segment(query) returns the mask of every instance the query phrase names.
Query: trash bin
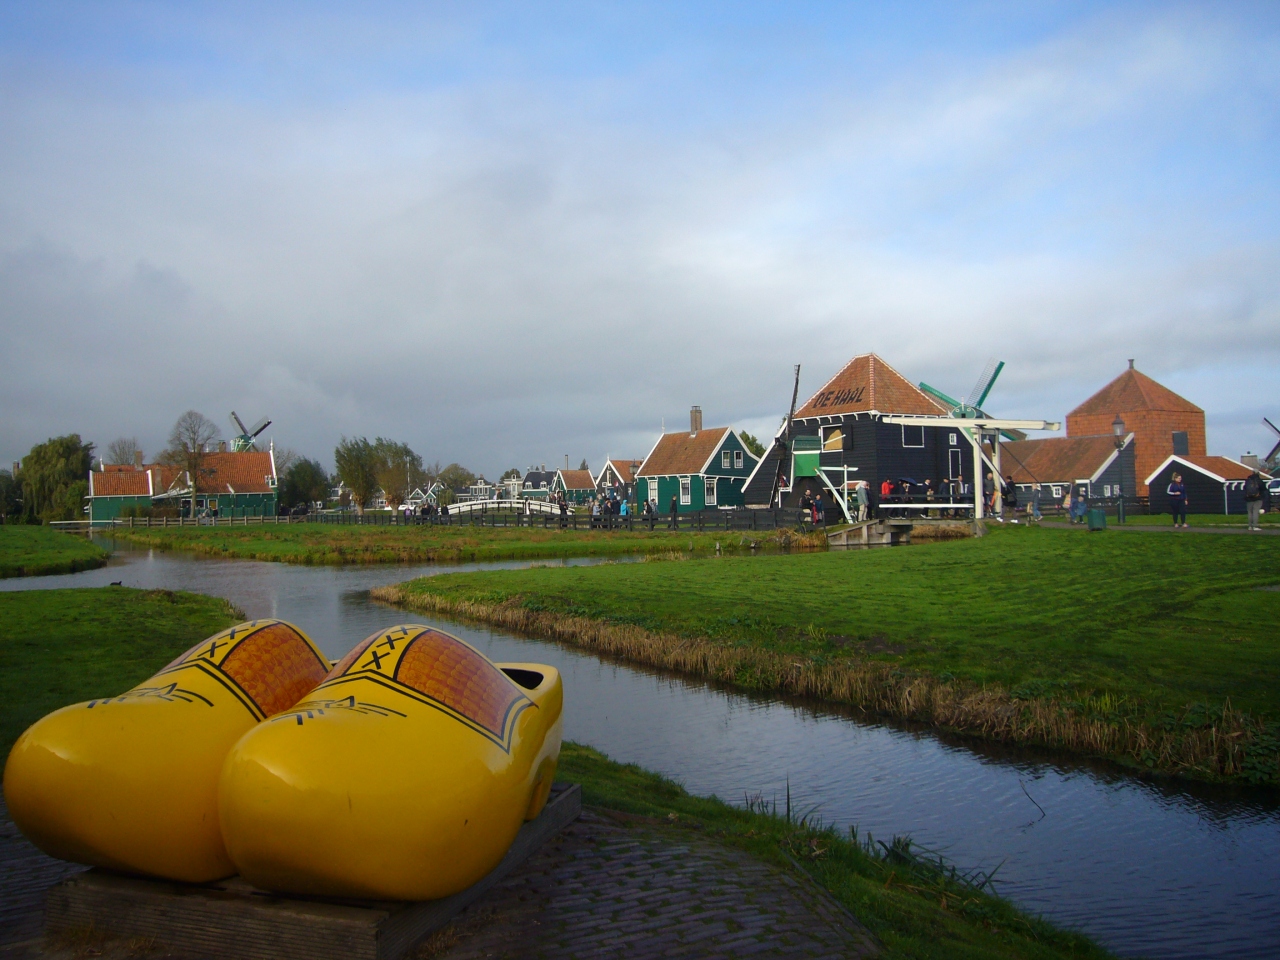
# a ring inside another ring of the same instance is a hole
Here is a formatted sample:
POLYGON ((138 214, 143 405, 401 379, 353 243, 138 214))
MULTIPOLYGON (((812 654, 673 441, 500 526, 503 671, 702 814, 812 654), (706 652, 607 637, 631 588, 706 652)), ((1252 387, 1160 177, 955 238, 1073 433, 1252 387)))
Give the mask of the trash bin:
POLYGON ((1094 508, 1087 511, 1087 522, 1089 531, 1098 531, 1106 529, 1106 514, 1102 509, 1094 508))

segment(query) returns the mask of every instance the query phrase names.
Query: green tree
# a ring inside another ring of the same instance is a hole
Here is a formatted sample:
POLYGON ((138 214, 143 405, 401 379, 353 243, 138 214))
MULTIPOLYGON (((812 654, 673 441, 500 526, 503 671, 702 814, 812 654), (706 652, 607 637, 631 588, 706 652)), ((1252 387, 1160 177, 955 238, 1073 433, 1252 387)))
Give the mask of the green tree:
POLYGON ((323 468, 319 462, 303 458, 297 458, 286 472, 279 486, 278 495, 281 506, 291 509, 299 505, 325 501, 328 497, 329 489, 329 481, 323 468))
POLYGON ((0 522, 9 522, 20 519, 23 511, 21 482, 9 470, 0 470, 0 522))
POLYGON ((507 470, 501 475, 500 480, 517 479, 522 478, 524 474, 517 468, 514 467, 507 470))
POLYGON ((578 468, 579 470, 586 471, 590 472, 590 470, 587 459, 583 458, 578 468))
POLYGON ((406 444, 378 437, 373 444, 377 464, 375 470, 378 482, 389 504, 395 508, 405 501, 415 487, 422 486, 426 479, 422 458, 406 444))
POLYGON ((744 431, 739 431, 739 435, 742 441, 747 448, 754 456, 759 457, 763 456, 765 452, 765 447, 761 441, 752 435, 744 431))
POLYGON ((477 478, 473 473, 456 463, 451 463, 440 472, 437 478, 448 490, 453 491, 467 487, 475 483, 477 478))
POLYGON ((377 470, 378 458, 372 444, 364 437, 350 439, 343 437, 334 452, 335 467, 339 478, 350 493, 358 513, 362 514, 373 498, 378 488, 377 470))
POLYGON ((82 519, 83 502, 88 492, 88 474, 91 469, 94 445, 83 443, 78 433, 51 439, 34 447, 23 460, 19 478, 22 486, 23 512, 28 523, 45 523, 55 520, 82 519))

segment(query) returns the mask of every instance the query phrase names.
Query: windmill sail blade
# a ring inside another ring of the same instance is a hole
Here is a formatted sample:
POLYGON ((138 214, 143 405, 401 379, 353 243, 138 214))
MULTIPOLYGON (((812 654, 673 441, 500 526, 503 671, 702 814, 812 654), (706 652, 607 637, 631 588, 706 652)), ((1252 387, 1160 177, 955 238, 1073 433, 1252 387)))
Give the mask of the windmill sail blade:
POLYGON ((235 411, 231 411, 230 418, 238 430, 241 435, 248 433, 243 423, 238 416, 235 411))
POLYGON ((977 399, 972 405, 976 408, 981 408, 1004 367, 1004 361, 998 361, 982 389, 977 399))
POLYGON ((259 422, 255 424, 253 429, 249 431, 245 431, 252 437, 256 437, 268 427, 272 422, 269 418, 263 417, 259 422))

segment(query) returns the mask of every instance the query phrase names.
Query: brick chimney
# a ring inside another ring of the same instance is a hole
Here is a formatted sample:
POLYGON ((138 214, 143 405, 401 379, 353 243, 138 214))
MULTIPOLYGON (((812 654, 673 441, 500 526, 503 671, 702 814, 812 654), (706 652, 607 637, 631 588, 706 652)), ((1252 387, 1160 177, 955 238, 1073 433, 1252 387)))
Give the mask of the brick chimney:
POLYGON ((691 407, 690 418, 690 437, 696 436, 702 428, 702 412, 700 406, 695 405, 691 407))
POLYGON ((136 470, 141 470, 143 465, 143 452, 140 450, 135 450, 134 455, 134 465, 136 470))
POLYGON ((227 441, 219 441, 218 446, 218 452, 223 453, 227 452, 227 441))

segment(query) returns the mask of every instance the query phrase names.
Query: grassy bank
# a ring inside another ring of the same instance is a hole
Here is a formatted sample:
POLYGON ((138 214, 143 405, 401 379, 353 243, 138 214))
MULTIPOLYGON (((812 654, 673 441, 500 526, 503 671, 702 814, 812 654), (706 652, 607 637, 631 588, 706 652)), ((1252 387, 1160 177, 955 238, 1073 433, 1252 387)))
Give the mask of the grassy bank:
POLYGON ((636 767, 617 764, 589 748, 567 742, 561 755, 560 778, 582 784, 586 804, 648 818, 676 835, 687 830, 739 847, 784 869, 803 872, 826 889, 882 940, 887 958, 1102 958, 1110 955, 1082 936, 1061 931, 1041 919, 1030 917, 978 885, 983 878, 961 879, 923 858, 906 841, 879 842, 762 812, 733 808, 716 799, 693 797, 671 781, 636 767))
POLYGON ((94 697, 118 694, 143 680, 193 644, 242 618, 226 601, 201 595, 111 587, 107 588, 27 591, 0 593, 0 757, 5 757, 17 736, 36 719, 62 706, 94 697))
POLYGON ((422 579, 373 592, 385 602, 559 639, 627 659, 753 689, 841 701, 873 713, 916 721, 995 740, 1050 746, 1189 776, 1276 783, 1280 763, 1280 591, 1257 589, 1280 584, 1280 542, 1272 538, 1126 536, 1018 527, 977 538, 894 550, 710 559, 652 564, 469 573, 422 579))
POLYGON ((749 533, 701 533, 658 529, 651 531, 561 530, 557 528, 491 528, 475 526, 369 526, 304 523, 247 527, 116 528, 114 536, 150 547, 189 551, 208 556, 308 564, 354 564, 488 561, 670 553, 674 551, 691 551, 701 554, 715 553, 717 543, 724 552, 749 552, 752 541, 761 549, 803 546, 826 546, 822 535, 805 537, 789 530, 749 533))
POLYGON ((45 526, 6 524, 0 526, 0 577, 30 576, 67 573, 99 567, 106 563, 109 553, 80 536, 66 533, 45 526))
MULTIPOLYGON (((1225 515, 1221 514, 1190 514, 1187 519, 1189 527, 1247 527, 1248 520, 1246 515, 1240 514, 1225 515)), ((1126 525, 1172 527, 1172 517, 1169 513, 1162 515, 1130 515, 1126 517, 1126 525)), ((1261 525, 1268 528, 1280 528, 1280 510, 1271 510, 1260 516, 1261 525)), ((1108 517, 1108 523, 1112 524, 1116 522, 1114 517, 1108 517)))

